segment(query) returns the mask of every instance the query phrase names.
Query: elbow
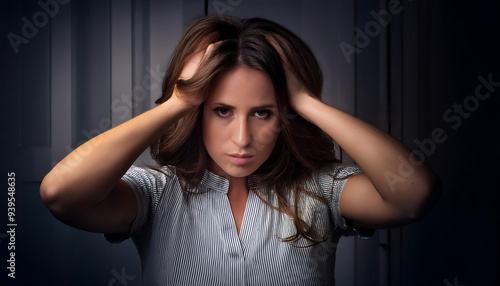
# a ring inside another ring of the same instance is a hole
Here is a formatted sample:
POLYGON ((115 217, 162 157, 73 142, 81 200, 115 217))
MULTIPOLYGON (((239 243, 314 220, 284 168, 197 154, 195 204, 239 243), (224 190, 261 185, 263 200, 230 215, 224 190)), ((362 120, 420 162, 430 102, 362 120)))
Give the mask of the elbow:
POLYGON ((64 204, 61 203, 64 192, 58 184, 54 183, 52 178, 48 174, 43 180, 40 186, 40 196, 41 200, 54 216, 58 218, 64 216, 65 212, 64 204))
POLYGON ((50 178, 48 174, 43 180, 40 186, 40 197, 43 203, 50 209, 50 206, 54 205, 55 201, 57 201, 57 196, 58 192, 54 185, 50 183, 50 178))
POLYGON ((443 186, 441 181, 438 176, 432 175, 430 179, 417 191, 417 195, 415 199, 415 205, 413 209, 409 214, 410 220, 416 221, 422 219, 426 217, 435 209, 442 197, 443 193, 443 186))

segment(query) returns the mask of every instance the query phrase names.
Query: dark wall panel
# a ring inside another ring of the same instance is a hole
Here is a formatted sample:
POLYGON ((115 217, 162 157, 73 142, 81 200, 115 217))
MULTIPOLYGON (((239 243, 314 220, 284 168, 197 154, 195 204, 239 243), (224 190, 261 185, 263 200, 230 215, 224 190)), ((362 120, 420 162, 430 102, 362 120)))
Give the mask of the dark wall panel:
POLYGON ((133 1, 132 4, 132 55, 132 88, 131 92, 132 98, 133 116, 136 116, 150 109, 150 90, 148 84, 145 80, 146 75, 149 74, 150 58, 150 28, 149 24, 150 20, 150 10, 149 1, 133 1))
POLYGON ((21 124, 20 135, 20 144, 27 147, 31 146, 46 147, 50 146, 50 18, 46 13, 40 12, 40 7, 34 2, 26 2, 22 9, 23 22, 19 21, 19 31, 15 31, 29 43, 18 46, 19 51, 22 55, 21 60, 21 90, 20 103, 21 111, 19 115, 21 124))
MULTIPOLYGON (((493 87, 487 100, 477 99, 477 87, 483 85, 479 77, 487 79, 490 74, 493 82, 500 82, 500 60, 498 51, 500 47, 500 4, 496 1, 477 2, 473 5, 464 1, 426 1, 419 13, 418 67, 419 88, 418 93, 418 136, 409 139, 409 145, 423 153, 426 162, 438 173, 444 183, 444 195, 437 209, 425 220, 405 229, 403 251, 403 276, 405 285, 498 285, 500 281, 499 261, 500 255, 499 239, 500 217, 498 210, 500 202, 498 175, 500 170, 498 162, 499 152, 500 103, 498 86, 493 87), (435 130, 442 130, 441 141, 434 140, 432 135, 435 130), (415 144, 414 139, 420 140, 421 144, 415 144)), ((480 93, 485 93, 487 88, 479 88, 480 93)))
POLYGON ((72 141, 73 148, 77 146, 111 127, 110 114, 110 43, 111 39, 110 32, 110 1, 103 1, 94 0, 90 1, 75 1, 72 5, 72 88, 72 122, 73 126, 72 141))

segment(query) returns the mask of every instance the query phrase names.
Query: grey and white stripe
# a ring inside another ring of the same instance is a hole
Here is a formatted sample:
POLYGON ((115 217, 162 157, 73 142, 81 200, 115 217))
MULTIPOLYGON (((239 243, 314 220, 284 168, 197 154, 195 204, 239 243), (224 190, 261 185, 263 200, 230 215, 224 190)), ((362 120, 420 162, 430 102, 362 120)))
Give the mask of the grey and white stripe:
POLYGON ((239 237, 238 235, 227 195, 228 183, 226 179, 207 171, 200 185, 194 194, 185 193, 181 189, 178 177, 166 167, 164 170, 166 175, 158 171, 132 166, 122 178, 133 188, 138 202, 138 213, 129 233, 121 235, 105 234, 109 241, 118 242, 131 236, 141 256, 143 285, 334 285, 335 252, 337 243, 341 235, 357 235, 364 238, 371 236, 374 232, 363 233, 347 225, 340 212, 339 201, 342 189, 347 179, 340 180, 334 179, 362 172, 358 167, 336 164, 313 176, 305 187, 309 190, 314 191, 326 198, 330 202, 328 206, 317 204, 317 200, 306 197, 301 198, 304 206, 312 206, 315 211, 302 214, 306 221, 313 222, 325 231, 331 226, 335 229, 328 241, 313 247, 301 248, 294 247, 280 239, 295 233, 295 227, 292 220, 286 215, 267 206, 257 196, 256 192, 272 204, 276 205, 275 197, 271 194, 264 194, 255 188, 250 191, 239 237))

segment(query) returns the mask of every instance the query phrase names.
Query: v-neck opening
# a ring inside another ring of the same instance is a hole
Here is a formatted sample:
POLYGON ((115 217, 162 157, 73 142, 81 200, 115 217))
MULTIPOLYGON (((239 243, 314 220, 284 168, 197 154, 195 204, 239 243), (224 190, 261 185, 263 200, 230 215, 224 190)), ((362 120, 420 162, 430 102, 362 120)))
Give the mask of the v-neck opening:
POLYGON ((247 215, 248 209, 249 209, 250 193, 252 191, 249 191, 247 197, 245 204, 245 208, 244 210, 239 233, 238 232, 236 225, 236 220, 234 217, 234 212, 233 214, 233 218, 235 222, 235 227, 237 231, 237 233, 239 240, 241 240, 241 236, 244 228, 245 223, 245 219, 247 215))
POLYGON ((254 226, 255 204, 254 199, 255 201, 255 195, 252 189, 250 189, 248 195, 247 201, 240 229, 238 236, 238 240, 239 240, 242 252, 245 253, 245 250, 248 246, 248 240, 253 230, 254 226))

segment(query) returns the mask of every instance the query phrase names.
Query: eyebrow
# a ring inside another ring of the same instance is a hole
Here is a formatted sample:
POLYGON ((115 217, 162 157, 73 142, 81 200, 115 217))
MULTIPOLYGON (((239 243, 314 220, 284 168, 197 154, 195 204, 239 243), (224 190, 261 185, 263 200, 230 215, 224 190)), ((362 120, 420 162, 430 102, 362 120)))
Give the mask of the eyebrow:
MULTIPOLYGON (((268 105, 256 106, 251 108, 251 110, 269 109, 270 108, 277 108, 276 105, 270 104, 266 104, 268 105)), ((236 108, 232 106, 227 104, 221 103, 214 103, 214 105, 222 106, 223 107, 229 109, 234 109, 236 108)))

